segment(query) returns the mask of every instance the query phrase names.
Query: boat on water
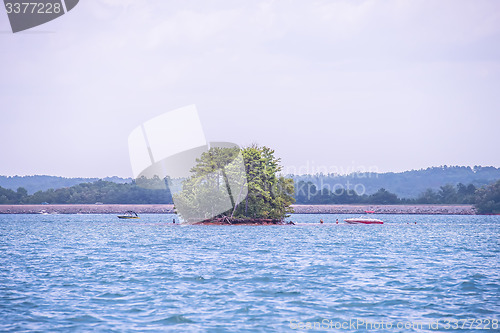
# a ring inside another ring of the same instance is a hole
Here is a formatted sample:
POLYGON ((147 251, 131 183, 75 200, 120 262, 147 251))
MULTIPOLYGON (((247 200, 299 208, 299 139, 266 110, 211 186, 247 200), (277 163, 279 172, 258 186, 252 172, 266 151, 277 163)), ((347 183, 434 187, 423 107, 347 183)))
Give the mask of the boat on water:
POLYGON ((383 224, 383 221, 378 219, 372 218, 359 217, 357 218, 353 218, 345 219, 344 221, 350 224, 383 224))
POLYGON ((136 212, 132 211, 128 211, 124 214, 126 215, 118 215, 117 217, 120 219, 139 219, 139 218, 136 212))

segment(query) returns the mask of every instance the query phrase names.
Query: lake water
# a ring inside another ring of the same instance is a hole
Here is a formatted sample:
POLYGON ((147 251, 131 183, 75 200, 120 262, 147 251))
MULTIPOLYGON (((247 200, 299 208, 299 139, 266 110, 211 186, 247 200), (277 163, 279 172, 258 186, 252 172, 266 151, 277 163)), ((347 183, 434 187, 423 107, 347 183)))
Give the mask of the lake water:
POLYGON ((497 332, 500 315, 500 216, 442 216, 376 215, 387 223, 383 225, 346 225, 333 223, 353 215, 297 215, 290 217, 293 221, 311 224, 291 226, 182 226, 170 224, 174 215, 142 215, 138 221, 120 221, 113 215, 0 215, 0 331, 101 331, 254 332, 310 331, 393 332, 426 331, 464 331, 497 332), (322 217, 324 225, 316 224, 322 217))

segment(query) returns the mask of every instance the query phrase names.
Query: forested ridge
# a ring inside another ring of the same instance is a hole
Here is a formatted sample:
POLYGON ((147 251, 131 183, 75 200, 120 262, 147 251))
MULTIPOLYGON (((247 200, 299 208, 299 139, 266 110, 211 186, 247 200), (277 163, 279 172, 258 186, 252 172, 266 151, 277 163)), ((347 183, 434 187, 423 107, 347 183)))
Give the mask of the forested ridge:
POLYGON ((102 179, 98 178, 84 178, 80 177, 76 178, 70 178, 57 176, 41 175, 32 175, 28 176, 0 176, 0 186, 7 189, 16 190, 20 187, 25 188, 30 195, 38 191, 45 191, 51 189, 57 189, 74 186, 83 183, 90 183, 102 180, 120 184, 133 182, 131 178, 123 178, 115 176, 111 177, 107 177, 102 179))
POLYGON ((27 190, 21 187, 16 190, 7 189, 0 187, 0 204, 41 204, 45 203, 52 204, 93 204, 97 203, 110 204, 172 204, 172 198, 168 188, 163 190, 153 190, 144 188, 136 185, 135 182, 121 184, 108 181, 99 180, 91 183, 83 183, 69 187, 55 189, 51 189, 44 191, 38 191, 31 195, 28 194, 27 190))
MULTIPOLYGON (((378 174, 378 177, 358 174, 347 176, 324 175, 308 176, 292 176, 295 180, 295 199, 297 204, 456 204, 475 204, 479 211, 487 213, 500 212, 500 174, 500 169, 492 167, 441 167, 401 173, 378 174), (397 188, 416 187, 422 189, 416 196, 405 196, 393 190, 397 184, 397 188), (378 179, 380 187, 373 191, 367 184, 366 180, 378 179), (423 189, 422 184, 434 184, 423 189), (436 185, 441 176, 443 182, 436 185)), ((120 183, 114 181, 100 180, 47 190, 39 190, 31 194, 23 186, 15 189, 0 187, 0 204, 92 204, 96 203, 113 204, 169 204, 173 203, 171 194, 168 188, 161 190, 151 190, 136 185, 135 181, 125 182, 125 179, 117 178, 120 183)), ((40 179, 45 183, 55 180, 48 176, 30 176, 29 180, 40 179)), ((157 179, 157 181, 168 183, 166 181, 157 179)))
MULTIPOLYGON (((346 175, 329 174, 299 175, 288 175, 289 178, 293 178, 295 183, 304 182, 311 182, 320 188, 326 185, 331 188, 337 184, 342 184, 345 188, 347 183, 354 184, 361 184, 364 188, 364 194, 372 194, 383 188, 401 198, 416 198, 429 188, 437 192, 440 187, 449 184, 455 186, 460 183, 465 184, 472 184, 478 188, 493 183, 500 178, 500 168, 477 166, 472 167, 458 166, 440 166, 402 172, 373 173, 365 172, 353 173, 346 175)), ((42 175, 34 175, 32 176, 0 176, 0 187, 16 191, 20 187, 25 188, 29 194, 50 189, 69 187, 83 183, 91 183, 99 180, 99 178, 70 178, 42 175)), ((116 183, 132 183, 132 178, 123 178, 114 176, 101 179, 116 183)))
POLYGON ((493 183, 500 178, 500 168, 488 166, 446 166, 432 167, 424 169, 407 171, 398 173, 390 172, 385 173, 363 172, 353 173, 346 175, 328 174, 300 175, 291 175, 295 183, 304 182, 311 182, 319 188, 329 187, 330 189, 342 187, 346 189, 350 186, 353 187, 357 185, 356 189, 359 194, 372 194, 383 188, 401 198, 411 198, 415 199, 430 188, 437 193, 443 185, 449 185, 455 186, 460 183, 465 184, 472 184, 478 188, 493 183))

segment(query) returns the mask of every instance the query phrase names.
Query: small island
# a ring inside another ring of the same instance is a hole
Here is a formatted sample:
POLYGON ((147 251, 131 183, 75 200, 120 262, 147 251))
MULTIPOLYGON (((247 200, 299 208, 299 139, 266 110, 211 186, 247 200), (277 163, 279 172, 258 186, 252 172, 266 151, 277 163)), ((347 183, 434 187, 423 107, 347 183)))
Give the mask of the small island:
POLYGON ((278 174, 281 170, 280 159, 274 156, 274 150, 264 146, 253 145, 242 149, 236 147, 228 148, 214 147, 201 155, 197 162, 196 166, 191 169, 191 176, 183 181, 182 189, 179 193, 173 194, 176 212, 182 218, 184 223, 201 225, 286 225, 285 218, 294 211, 291 206, 295 201, 293 179, 283 177, 278 174), (226 201, 229 196, 230 204, 226 201))

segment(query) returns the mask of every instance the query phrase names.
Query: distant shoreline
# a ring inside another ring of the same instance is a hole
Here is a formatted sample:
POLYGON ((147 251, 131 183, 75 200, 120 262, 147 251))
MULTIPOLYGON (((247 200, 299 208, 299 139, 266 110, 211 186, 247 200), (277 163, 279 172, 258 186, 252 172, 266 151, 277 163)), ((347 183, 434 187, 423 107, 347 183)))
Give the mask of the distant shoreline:
MULTIPOLYGON (((422 205, 292 205, 296 214, 363 214, 367 211, 372 211, 376 214, 411 214, 434 215, 475 215, 476 213, 473 205, 432 205, 424 204, 422 205)), ((66 204, 56 205, 50 204, 48 205, 0 205, 0 214, 40 214, 45 213, 52 214, 56 213, 63 214, 119 214, 131 210, 141 214, 163 214, 174 213, 174 206, 171 204, 66 204)))
POLYGON ((308 214, 364 214, 368 211, 374 214, 411 214, 434 215, 473 215, 477 214, 473 205, 441 205, 433 204, 411 205, 368 205, 354 204, 352 205, 293 205, 296 213, 308 214))

